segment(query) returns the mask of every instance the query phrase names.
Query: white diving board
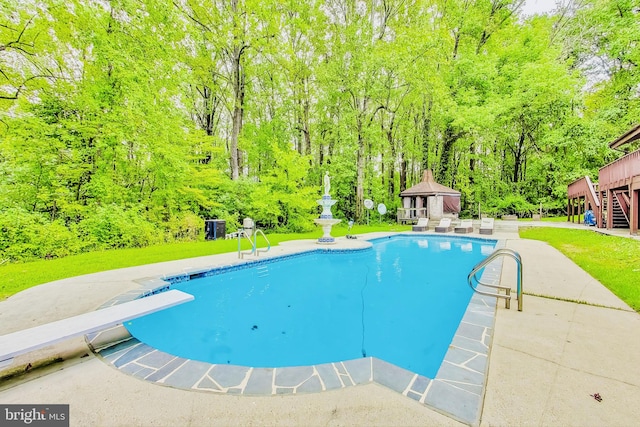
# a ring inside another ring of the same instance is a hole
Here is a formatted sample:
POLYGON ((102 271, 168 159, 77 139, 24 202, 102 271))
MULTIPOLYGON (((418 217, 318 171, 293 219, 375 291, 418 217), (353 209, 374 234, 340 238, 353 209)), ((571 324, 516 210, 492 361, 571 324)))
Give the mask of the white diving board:
POLYGON ((0 336, 0 367, 9 365, 14 357, 76 336, 88 334, 112 327, 132 319, 193 300, 194 296, 178 290, 171 290, 124 303, 38 326, 0 336))

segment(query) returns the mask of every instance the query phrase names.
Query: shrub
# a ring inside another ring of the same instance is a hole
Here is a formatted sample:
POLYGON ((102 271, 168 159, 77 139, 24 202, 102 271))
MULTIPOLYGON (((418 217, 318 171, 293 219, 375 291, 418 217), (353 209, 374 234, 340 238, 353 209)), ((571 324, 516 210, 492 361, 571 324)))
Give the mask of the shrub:
POLYGON ((204 226, 204 222, 202 218, 195 214, 190 212, 185 212, 171 219, 165 226, 167 233, 166 241, 191 241, 196 240, 203 230, 204 226))
POLYGON ((61 257, 71 254, 80 252, 85 242, 78 240, 75 233, 64 225, 61 221, 50 222, 45 214, 30 212, 19 209, 10 209, 0 213, 0 256, 11 261, 22 261, 37 258, 50 258, 61 257))
POLYGON ((506 195, 502 200, 498 202, 497 209, 500 213, 505 214, 514 214, 523 217, 530 215, 533 212, 537 210, 535 205, 528 202, 523 196, 519 195, 506 195))
POLYGON ((136 210, 125 210, 116 204, 104 207, 99 207, 94 214, 79 223, 78 228, 80 237, 87 240, 96 249, 103 249, 137 247, 141 247, 156 243, 160 243, 164 240, 162 234, 155 225, 149 222, 136 210))

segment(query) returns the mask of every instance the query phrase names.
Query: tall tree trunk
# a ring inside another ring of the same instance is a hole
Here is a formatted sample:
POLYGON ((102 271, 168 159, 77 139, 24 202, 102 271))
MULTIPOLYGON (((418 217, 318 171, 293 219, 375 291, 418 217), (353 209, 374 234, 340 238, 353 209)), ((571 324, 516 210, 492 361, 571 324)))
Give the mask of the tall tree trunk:
POLYGON ((238 10, 238 0, 231 0, 230 4, 233 15, 233 46, 230 52, 230 57, 232 64, 232 79, 234 102, 232 116, 232 129, 230 145, 230 157, 231 179, 236 180, 238 179, 242 164, 241 153, 238 147, 238 140, 242 130, 243 122, 244 101, 245 91, 245 71, 243 63, 244 59, 244 53, 247 46, 241 36, 244 32, 240 21, 240 14, 238 10))
POLYGON ((393 136, 393 132, 395 123, 395 113, 391 113, 391 119, 389 125, 389 127, 385 129, 386 138, 389 145, 390 151, 390 162, 389 171, 388 194, 391 199, 394 197, 395 189, 395 162, 397 153, 395 143, 393 136))
POLYGON ((311 154, 311 144, 309 120, 309 102, 306 100, 302 100, 298 100, 301 113, 296 114, 298 123, 297 126, 300 133, 301 141, 300 138, 296 138, 296 149, 300 155, 307 155, 311 154))
MULTIPOLYGON (((213 90, 209 86, 205 85, 201 88, 196 88, 197 92, 202 100, 202 106, 194 102, 194 118, 199 127, 209 136, 213 136, 215 133, 218 116, 217 116, 220 100, 213 90)), ((210 164, 212 157, 212 153, 211 149, 207 149, 201 153, 201 158, 197 161, 202 164, 210 164)))
POLYGON ((214 132, 216 116, 219 100, 212 89, 209 86, 205 85, 201 88, 196 89, 202 99, 203 104, 200 112, 197 111, 196 106, 194 106, 196 118, 200 128, 204 130, 208 136, 214 135, 214 132))
POLYGON ((407 189, 407 163, 406 156, 404 150, 403 150, 401 154, 400 180, 400 192, 401 192, 407 189))
POLYGON ((430 168, 429 161, 429 139, 431 127, 431 118, 433 103, 433 98, 429 95, 428 103, 425 110, 425 104, 423 101, 422 122, 422 150, 423 154, 422 163, 422 169, 425 170, 430 168))
POLYGON ((355 213, 356 221, 359 221, 364 218, 364 181, 365 159, 365 145, 362 133, 362 117, 358 116, 357 130, 358 134, 357 138, 358 140, 358 146, 356 164, 357 171, 356 188, 356 209, 355 213))
POLYGON ((525 139, 525 133, 524 128, 520 134, 517 146, 515 148, 513 151, 514 155, 514 161, 513 182, 518 184, 520 177, 520 167, 523 160, 523 150, 525 139))
POLYGON ((397 150, 394 142, 390 132, 388 132, 388 140, 390 144, 391 156, 389 168, 389 175, 388 190, 389 198, 392 199, 395 197, 395 168, 396 164, 397 150))
POLYGON ((230 145, 230 157, 231 179, 236 181, 239 176, 239 172, 241 161, 241 154, 238 148, 238 140, 242 129, 243 119, 243 113, 245 90, 245 81, 244 68, 242 63, 244 47, 235 47, 233 53, 233 82, 234 104, 232 116, 232 129, 230 145))
POLYGON ((475 144, 473 141, 470 146, 469 169, 469 180, 470 184, 474 184, 475 161, 475 144))
POLYGON ((442 180, 449 178, 450 167, 451 157, 453 153, 453 147, 456 140, 458 139, 459 135, 455 133, 452 127, 452 123, 448 123, 445 129, 441 155, 440 159, 439 176, 442 180))
POLYGON ((460 39, 460 30, 458 30, 455 32, 454 41, 454 47, 452 55, 452 59, 453 57, 454 61, 457 57, 459 47, 460 39))
POLYGON ((303 106, 304 107, 302 111, 304 112, 302 124, 302 131, 304 135, 304 154, 308 156, 311 154, 311 132, 309 128, 309 100, 305 98, 303 106))
POLYGON ((311 143, 309 119, 310 112, 309 91, 309 83, 308 78, 303 78, 303 108, 302 125, 302 129, 304 140, 304 155, 311 155, 311 143))
POLYGON ((318 157, 318 165, 320 166, 324 165, 324 154, 325 146, 323 142, 325 138, 324 136, 324 132, 321 131, 320 137, 319 138, 318 157))

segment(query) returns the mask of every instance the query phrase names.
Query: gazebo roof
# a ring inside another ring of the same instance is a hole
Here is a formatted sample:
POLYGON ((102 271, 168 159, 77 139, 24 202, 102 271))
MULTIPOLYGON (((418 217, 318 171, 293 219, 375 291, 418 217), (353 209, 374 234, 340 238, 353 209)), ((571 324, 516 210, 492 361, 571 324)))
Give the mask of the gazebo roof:
POLYGON ((436 182, 433 177, 432 171, 429 169, 424 171, 422 181, 400 193, 400 197, 411 196, 418 196, 441 195, 460 196, 461 193, 451 188, 445 186, 436 182))

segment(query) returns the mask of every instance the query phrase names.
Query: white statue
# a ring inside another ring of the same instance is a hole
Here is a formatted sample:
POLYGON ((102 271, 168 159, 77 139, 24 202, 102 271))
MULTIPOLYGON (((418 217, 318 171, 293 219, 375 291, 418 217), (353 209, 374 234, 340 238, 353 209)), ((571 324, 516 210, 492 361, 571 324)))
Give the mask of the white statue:
POLYGON ((328 172, 329 171, 326 171, 324 177, 324 194, 325 196, 329 196, 330 186, 331 188, 330 182, 330 178, 328 172))

